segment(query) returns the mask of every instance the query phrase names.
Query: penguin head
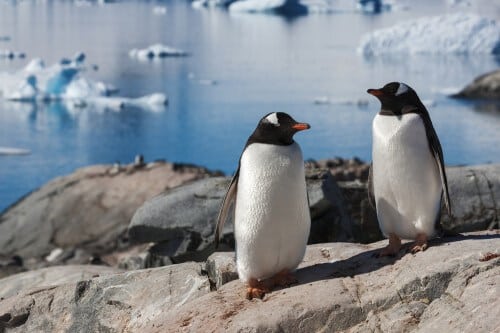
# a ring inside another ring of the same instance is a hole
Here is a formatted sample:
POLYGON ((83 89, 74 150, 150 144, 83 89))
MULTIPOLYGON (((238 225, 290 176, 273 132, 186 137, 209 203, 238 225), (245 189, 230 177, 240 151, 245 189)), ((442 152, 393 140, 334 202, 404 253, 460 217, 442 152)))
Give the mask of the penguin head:
POLYGON ((274 112, 266 115, 260 120, 255 130, 249 139, 249 143, 254 142, 283 145, 289 145, 293 143, 293 138, 294 134, 300 131, 305 130, 310 128, 310 125, 306 123, 300 123, 296 121, 289 115, 283 112, 274 112))
POLYGON ((383 87, 379 89, 368 89, 367 92, 373 95, 379 99, 381 103, 383 109, 391 112, 395 114, 401 114, 403 107, 413 106, 419 108, 422 104, 415 91, 411 87, 404 83, 400 82, 390 82, 383 87))

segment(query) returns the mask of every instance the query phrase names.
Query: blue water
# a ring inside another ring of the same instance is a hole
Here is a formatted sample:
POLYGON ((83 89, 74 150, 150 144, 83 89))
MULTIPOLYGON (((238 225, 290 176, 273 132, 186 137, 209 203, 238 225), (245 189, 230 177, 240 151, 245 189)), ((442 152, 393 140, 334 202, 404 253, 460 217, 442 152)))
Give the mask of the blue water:
MULTIPOLYGON (((271 111, 286 111, 301 121, 309 122, 313 129, 296 135, 306 158, 359 157, 369 161, 371 154, 371 121, 380 106, 365 90, 396 79, 412 85, 424 100, 433 102, 429 110, 442 144, 447 164, 467 164, 500 162, 500 113, 479 111, 476 105, 448 99, 443 91, 450 88, 460 88, 479 74, 498 68, 500 61, 491 56, 458 57, 426 56, 400 57, 366 60, 355 52, 361 36, 366 32, 416 17, 458 11, 448 7, 446 1, 418 1, 405 11, 387 12, 376 16, 350 12, 327 15, 312 14, 291 19, 272 15, 232 15, 223 9, 195 10, 185 1, 152 2, 122 1, 102 6, 77 7, 72 1, 25 1, 19 2, 0 2, 0 36, 9 35, 12 41, 0 43, 0 49, 7 48, 27 52, 26 60, 0 61, 0 71, 14 71, 23 67, 32 57, 43 57, 47 65, 81 51, 86 52, 88 64, 98 64, 99 71, 89 71, 84 75, 119 87, 121 96, 135 97, 156 92, 165 92, 169 97, 169 105, 163 111, 155 112, 132 108, 117 112, 87 108, 75 112, 60 104, 40 105, 10 103, 0 100, 0 145, 30 149, 32 153, 26 156, 0 156, 0 210, 54 177, 67 174, 82 166, 114 162, 129 163, 139 152, 149 161, 157 159, 193 163, 230 173, 234 171, 242 147, 261 116, 271 111), (189 51, 192 56, 151 62, 139 62, 127 56, 129 49, 146 46, 159 42, 189 51), (323 95, 335 100, 369 100, 367 107, 348 104, 314 105, 313 100, 323 95), (153 15, 153 6, 167 5, 167 15, 153 15), (190 78, 194 73, 195 78, 217 80, 217 85, 204 85, 190 78)), ((500 11, 496 4, 465 9, 499 19, 500 11)))

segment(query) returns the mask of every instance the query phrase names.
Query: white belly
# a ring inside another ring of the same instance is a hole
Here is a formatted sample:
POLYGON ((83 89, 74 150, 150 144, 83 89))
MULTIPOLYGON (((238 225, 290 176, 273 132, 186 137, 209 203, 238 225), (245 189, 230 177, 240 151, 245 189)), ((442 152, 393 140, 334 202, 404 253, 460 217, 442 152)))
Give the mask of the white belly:
POLYGON ((430 238, 435 232, 435 222, 440 210, 442 188, 438 166, 430 151, 423 122, 419 115, 411 113, 400 116, 401 117, 377 115, 373 122, 373 181, 378 220, 382 233, 387 236, 391 232, 405 239, 414 239, 418 233, 424 233, 430 238))
POLYGON ((305 180, 304 165, 301 150, 297 143, 287 146, 282 146, 254 143, 247 147, 241 159, 235 210, 235 229, 237 268, 240 279, 246 282, 251 278, 262 279, 268 278, 285 269, 294 270, 302 260, 305 252, 310 228, 310 219, 305 180))

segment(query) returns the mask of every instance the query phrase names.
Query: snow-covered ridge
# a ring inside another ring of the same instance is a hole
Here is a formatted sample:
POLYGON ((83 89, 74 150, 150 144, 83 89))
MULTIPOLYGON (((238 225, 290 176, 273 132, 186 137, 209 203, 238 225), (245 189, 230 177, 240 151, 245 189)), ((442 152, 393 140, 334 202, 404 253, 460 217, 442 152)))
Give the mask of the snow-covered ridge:
POLYGON ((42 59, 36 58, 31 60, 26 67, 15 73, 0 72, 0 97, 10 101, 27 102, 40 102, 61 101, 72 107, 85 107, 91 105, 119 110, 127 106, 134 106, 157 110, 168 103, 168 97, 162 93, 157 93, 138 98, 119 97, 111 96, 119 91, 112 85, 90 79, 84 76, 86 69, 84 62, 85 56, 82 52, 69 59, 64 59, 53 65, 47 67, 42 59))
POLYGON ((391 27, 375 31, 363 37, 358 48, 358 52, 366 56, 400 53, 411 54, 475 54, 479 53, 486 54, 500 54, 500 25, 497 21, 472 14, 460 13, 433 17, 426 17, 411 21, 401 23, 391 27))
POLYGON ((141 60, 147 60, 155 58, 174 57, 187 56, 188 52, 158 43, 150 46, 144 49, 139 49, 135 48, 129 51, 129 56, 141 60))

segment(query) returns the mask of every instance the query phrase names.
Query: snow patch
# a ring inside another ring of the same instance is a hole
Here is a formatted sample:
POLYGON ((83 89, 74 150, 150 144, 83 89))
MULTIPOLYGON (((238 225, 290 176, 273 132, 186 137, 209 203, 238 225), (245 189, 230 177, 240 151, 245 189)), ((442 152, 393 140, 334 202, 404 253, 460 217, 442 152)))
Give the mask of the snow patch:
POLYGON ((400 53, 413 54, 474 54, 478 53, 489 54, 500 54, 500 25, 494 20, 471 14, 460 13, 433 17, 427 17, 408 22, 404 22, 391 27, 379 30, 364 36, 357 51, 366 56, 400 53))

